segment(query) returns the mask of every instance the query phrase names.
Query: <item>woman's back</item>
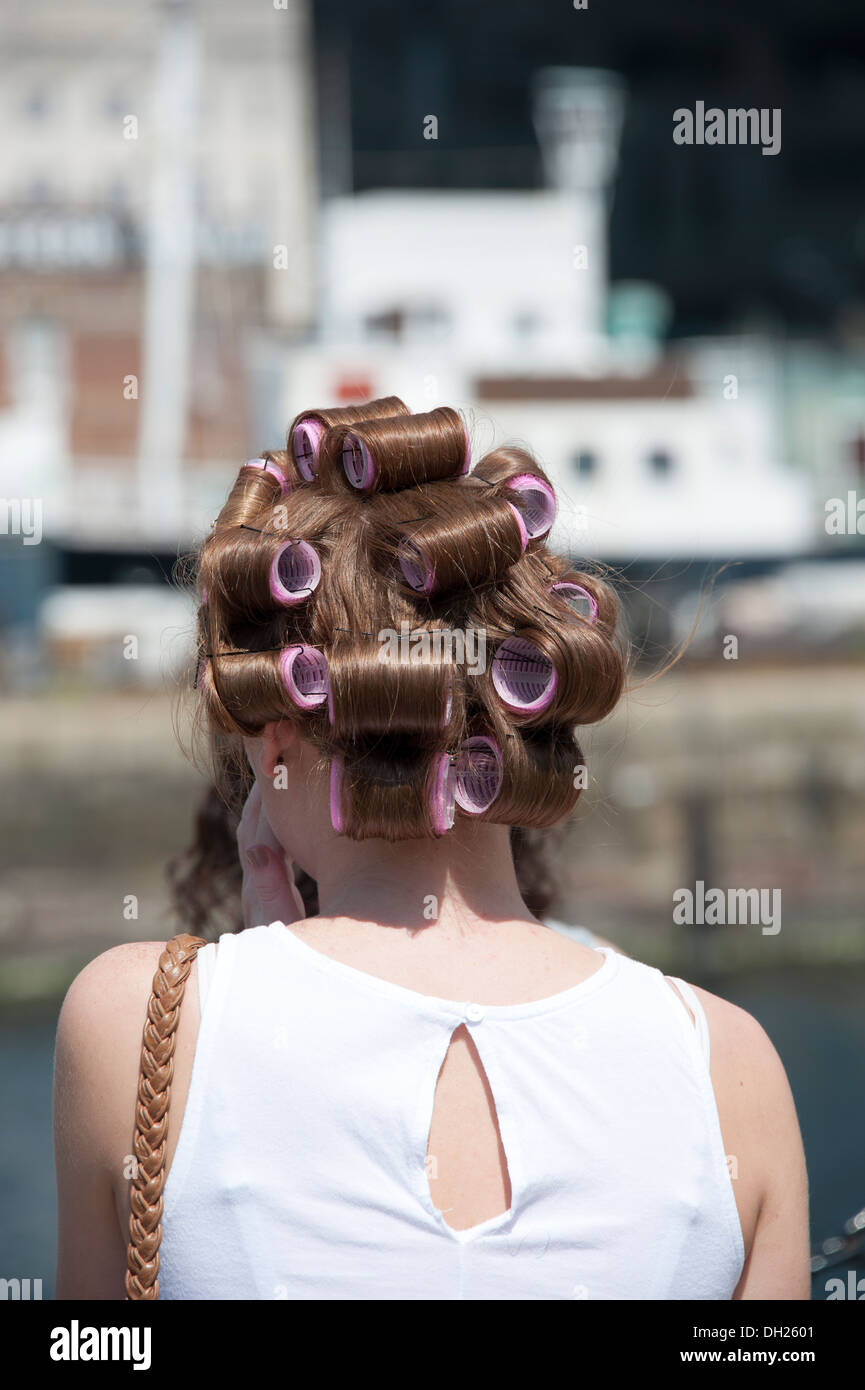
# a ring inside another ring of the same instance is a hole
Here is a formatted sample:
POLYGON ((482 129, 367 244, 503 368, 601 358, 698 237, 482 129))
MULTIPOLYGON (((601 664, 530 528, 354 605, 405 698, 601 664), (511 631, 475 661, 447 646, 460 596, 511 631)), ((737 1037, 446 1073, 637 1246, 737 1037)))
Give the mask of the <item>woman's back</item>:
POLYGON ((611 951, 591 952, 523 922, 503 929, 496 956, 470 945, 421 963, 413 941, 400 953, 384 942, 377 961, 356 922, 347 938, 334 923, 310 922, 290 929, 278 923, 225 937, 199 955, 203 1014, 184 1117, 166 1191, 160 1291, 166 1298, 595 1299, 729 1299, 742 1275, 744 1247, 701 1033, 660 972, 611 951), (460 980, 476 998, 417 992, 400 981, 420 971, 425 982, 460 980), (522 989, 514 978, 515 940, 537 932, 542 950, 524 952, 522 989), (570 977, 577 982, 544 994, 545 981, 570 977), (368 973, 369 964, 390 969, 391 979, 368 973), (351 952, 328 953, 350 940, 351 952))

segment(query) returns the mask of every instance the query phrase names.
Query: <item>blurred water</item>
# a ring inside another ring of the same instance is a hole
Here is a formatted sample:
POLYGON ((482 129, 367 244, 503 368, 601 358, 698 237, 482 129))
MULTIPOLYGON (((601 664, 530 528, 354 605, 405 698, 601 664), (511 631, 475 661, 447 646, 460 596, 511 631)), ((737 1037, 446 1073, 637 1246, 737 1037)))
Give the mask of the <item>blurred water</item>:
MULTIPOLYGON (((848 967, 790 971, 770 979, 762 974, 727 977, 708 986, 751 1012, 767 1030, 784 1062, 796 1100, 810 1173, 812 1249, 826 1236, 839 1233, 843 1222, 865 1203, 865 1009, 865 969, 848 967)), ((56 1211, 51 1132, 51 1090, 55 1014, 0 1024, 0 1110, 6 1121, 0 1140, 0 1270, 3 1277, 43 1278, 43 1297, 51 1297, 54 1276, 56 1211)), ((825 1297, 825 1279, 845 1273, 844 1266, 814 1278, 814 1298, 825 1297)))

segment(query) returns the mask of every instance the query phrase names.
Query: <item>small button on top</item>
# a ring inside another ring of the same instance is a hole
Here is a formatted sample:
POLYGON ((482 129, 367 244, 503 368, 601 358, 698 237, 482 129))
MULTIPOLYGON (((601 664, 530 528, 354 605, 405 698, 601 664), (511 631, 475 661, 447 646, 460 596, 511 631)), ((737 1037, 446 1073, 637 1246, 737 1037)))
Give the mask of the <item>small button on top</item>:
POLYGON ((473 1022, 480 1022, 484 1017, 484 1011, 482 1007, 476 1004, 468 1004, 465 1011, 467 1020, 473 1022))

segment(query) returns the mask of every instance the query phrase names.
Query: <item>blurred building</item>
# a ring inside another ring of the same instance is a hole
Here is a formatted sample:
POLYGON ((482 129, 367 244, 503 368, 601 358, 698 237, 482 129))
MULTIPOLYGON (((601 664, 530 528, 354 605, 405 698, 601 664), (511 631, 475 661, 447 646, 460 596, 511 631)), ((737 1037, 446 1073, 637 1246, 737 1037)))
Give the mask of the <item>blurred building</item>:
POLYGON ((230 470, 250 450, 260 414, 252 364, 257 334, 290 335, 304 330, 314 311, 315 180, 311 133, 306 0, 247 8, 228 0, 172 0, 120 6, 110 0, 76 0, 75 5, 1 0, 3 142, 0 163, 0 486, 4 498, 27 494, 41 498, 45 539, 62 551, 172 550, 200 528, 203 498, 218 499, 230 470))
POLYGON ((608 214, 625 103, 624 87, 614 73, 561 68, 540 71, 534 83, 535 123, 550 187, 520 192, 373 191, 328 200, 322 208, 322 296, 317 340, 289 353, 285 417, 305 406, 356 394, 398 392, 417 410, 450 400, 473 416, 476 447, 489 447, 496 438, 524 438, 536 450, 556 485, 562 507, 555 540, 573 552, 626 562, 709 558, 770 558, 809 551, 818 527, 809 477, 785 456, 777 364, 769 348, 729 339, 664 346, 669 307, 658 286, 608 283, 608 214))
MULTIPOLYGON (((0 161, 0 488, 7 523, 0 537, 0 625, 29 633, 47 589, 62 583, 93 585, 100 633, 109 631, 110 585, 167 570, 175 554, 207 529, 241 460, 282 440, 285 424, 300 408, 398 392, 416 410, 453 402, 470 418, 476 455, 505 439, 528 442, 548 469, 562 501, 555 542, 574 553, 627 564, 634 579, 669 561, 691 586, 688 561, 738 559, 759 569, 789 557, 857 552, 861 535, 827 536, 824 503, 865 485, 865 364, 855 350, 781 341, 770 333, 668 340, 674 305, 660 285, 643 280, 610 282, 609 222, 628 98, 622 78, 602 68, 540 68, 532 82, 531 109, 545 186, 383 188, 354 193, 350 49, 324 26, 313 38, 306 0, 248 8, 229 0, 149 0, 136 7, 89 0, 68 7, 0 0, 4 32, 2 107, 7 133, 0 161), (317 67, 319 119, 313 119, 312 76, 317 67), (38 509, 39 539, 24 532, 38 509)), ((425 116, 414 158, 423 161, 438 143, 437 117, 425 116)), ((129 593, 115 601, 118 640, 129 628, 129 593)), ((45 630, 55 631, 78 601, 54 606, 45 630)))

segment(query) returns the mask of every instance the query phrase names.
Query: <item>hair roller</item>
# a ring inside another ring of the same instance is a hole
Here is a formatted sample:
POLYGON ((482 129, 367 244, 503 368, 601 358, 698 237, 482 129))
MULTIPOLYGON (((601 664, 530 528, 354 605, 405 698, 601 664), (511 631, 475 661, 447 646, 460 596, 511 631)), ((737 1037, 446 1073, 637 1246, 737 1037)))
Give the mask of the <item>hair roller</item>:
POLYGON ((517 632, 508 634, 496 647, 488 672, 478 678, 479 688, 488 680, 494 694, 515 721, 526 724, 556 723, 568 725, 593 723, 605 717, 617 703, 624 684, 624 665, 621 652, 607 629, 572 614, 570 621, 555 622, 551 619, 541 627, 545 616, 541 612, 537 625, 520 626, 517 632))
POLYGON ((577 774, 584 765, 583 755, 577 740, 564 730, 515 730, 503 743, 503 786, 494 808, 497 823, 512 824, 541 828, 551 826, 564 819, 575 807, 582 790, 582 778, 577 774))
POLYGON ((451 490, 447 497, 436 501, 434 514, 404 527, 410 533, 398 544, 396 556, 403 581, 408 588, 421 595, 442 594, 457 589, 472 588, 496 582, 523 554, 528 538, 522 516, 516 507, 501 498, 482 496, 461 488, 451 490))
POLYGON ((291 484, 283 470, 269 457, 260 457, 247 461, 242 467, 266 473, 275 478, 279 485, 281 496, 290 490, 291 484))
POLYGON ((558 581, 550 585, 548 591, 554 598, 565 604, 570 611, 590 623, 594 623, 598 617, 598 605, 594 596, 583 586, 574 582, 566 581, 558 581))
POLYGON ((328 663, 325 655, 320 649, 300 643, 287 646, 280 655, 280 667, 285 687, 293 703, 302 710, 312 709, 324 704, 328 698, 328 663))
POLYGON ((555 725, 536 729, 516 726, 507 711, 499 704, 484 715, 484 733, 498 750, 501 764, 501 779, 498 792, 488 810, 480 813, 480 818, 493 823, 539 828, 555 824, 568 816, 577 803, 585 779, 577 773, 585 764, 579 744, 569 728, 555 725))
POLYGON ((333 828, 337 833, 344 833, 344 821, 342 811, 342 796, 343 762, 340 753, 334 753, 331 760, 329 786, 330 817, 333 828))
POLYGON ((256 619, 278 608, 293 608, 304 603, 318 586, 321 576, 321 562, 317 550, 306 541, 288 536, 282 531, 264 532, 250 526, 211 538, 202 559, 202 576, 210 601, 215 601, 224 615, 235 618, 256 619))
POLYGON ((461 476, 467 472, 470 462, 470 447, 467 432, 458 412, 449 407, 440 407, 424 414, 369 419, 334 431, 332 465, 336 472, 337 460, 341 465, 344 480, 354 489, 365 494, 379 491, 390 492, 422 484, 461 476))
POLYGON ((208 653, 199 668, 198 685, 207 702, 208 711, 216 717, 217 726, 225 730, 253 735, 259 733, 264 725, 287 717, 292 710, 308 712, 323 706, 327 698, 327 662, 323 652, 306 644, 298 643, 269 650, 225 648, 208 653))
POLYGON ((467 815, 478 816, 489 810, 499 795, 504 777, 504 766, 501 749, 494 739, 486 735, 474 735, 464 740, 460 745, 454 764, 454 795, 456 803, 467 815))
POLYGON ((198 658, 194 683, 197 692, 212 727, 225 734, 241 734, 246 732, 244 726, 234 719, 225 705, 214 680, 213 669, 210 657, 202 653, 198 658))
POLYGON ((447 752, 420 749, 409 740, 385 737, 364 740, 337 748, 331 758, 330 791, 330 813, 334 830, 353 839, 379 838, 390 841, 443 835, 453 826, 455 814, 455 784, 453 764, 447 752))
POLYGON ((520 474, 507 480, 505 487, 513 492, 521 510, 528 537, 532 540, 542 537, 551 529, 557 515, 557 500, 552 486, 544 479, 532 474, 520 474))
POLYGON ((260 518, 268 513, 290 488, 290 482, 273 455, 266 455, 261 458, 250 460, 241 467, 237 478, 215 524, 217 529, 237 527, 243 525, 260 524, 260 518))
POLYGON ((321 564, 316 550, 307 542, 299 539, 289 539, 280 545, 272 558, 269 569, 269 585, 270 593, 277 603, 289 606, 303 602, 317 588, 321 575, 321 564))
POLYGON ((443 733, 452 719, 454 683, 450 654, 437 647, 434 632, 398 633, 394 629, 380 633, 379 638, 349 638, 333 643, 329 657, 328 716, 334 740, 343 742, 374 735, 405 736, 426 747, 444 744, 443 733))
POLYGON ((497 646, 491 665, 491 676, 493 687, 507 709, 522 716, 539 715, 547 711, 554 701, 558 684, 558 676, 554 663, 548 654, 533 641, 514 633, 497 646))
POLYGON ((315 409, 303 412, 295 418, 288 432, 289 450, 301 479, 307 482, 311 481, 318 475, 322 438, 327 430, 337 426, 347 426, 355 422, 379 416, 399 416, 409 414, 408 409, 399 398, 391 396, 374 400, 361 405, 323 410, 315 409))
POLYGON ((558 613, 563 609, 586 622, 591 622, 612 637, 618 627, 619 613, 619 602, 615 590, 598 574, 575 570, 565 564, 557 568, 556 574, 547 574, 548 589, 547 606, 558 613), (557 588, 558 584, 566 586, 563 590, 557 588))
POLYGON ((529 477, 543 481, 547 486, 551 486, 544 471, 528 450, 511 446, 502 446, 491 451, 478 461, 471 474, 472 479, 482 482, 488 487, 497 487, 519 477, 529 477))

